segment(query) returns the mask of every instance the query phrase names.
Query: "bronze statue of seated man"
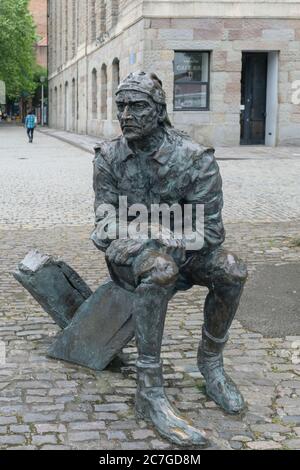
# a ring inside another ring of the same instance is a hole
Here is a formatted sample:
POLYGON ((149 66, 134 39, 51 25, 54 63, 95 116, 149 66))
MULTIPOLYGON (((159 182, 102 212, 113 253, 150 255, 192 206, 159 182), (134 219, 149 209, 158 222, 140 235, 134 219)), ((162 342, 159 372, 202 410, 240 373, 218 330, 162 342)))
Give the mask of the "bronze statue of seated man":
POLYGON ((120 85, 116 94, 116 101, 122 136, 110 141, 103 141, 95 148, 94 179, 96 223, 92 238, 96 246, 105 253, 107 264, 112 278, 118 285, 135 293, 134 323, 136 343, 138 352, 137 372, 136 412, 139 417, 151 422, 160 434, 179 445, 207 445, 206 437, 176 411, 166 397, 163 386, 162 365, 160 357, 164 325, 168 302, 178 290, 186 290, 195 285, 205 286, 209 289, 204 308, 204 321, 198 353, 198 366, 206 381, 206 393, 227 413, 240 413, 245 406, 243 398, 236 385, 224 371, 222 352, 228 339, 228 331, 235 315, 247 276, 246 265, 234 255, 222 248, 225 236, 222 218, 223 195, 221 178, 213 150, 194 142, 185 134, 172 127, 167 114, 165 92, 157 75, 140 72, 129 74, 120 85), (103 235, 103 221, 106 225, 106 233, 117 233, 120 228, 120 220, 109 220, 101 209, 103 204, 108 204, 119 210, 119 196, 127 196, 128 205, 142 204, 150 210, 151 204, 178 204, 183 207, 187 204, 204 204, 204 229, 203 246, 197 250, 188 250, 184 239, 177 239, 165 230, 156 240, 123 238, 110 239, 103 235))

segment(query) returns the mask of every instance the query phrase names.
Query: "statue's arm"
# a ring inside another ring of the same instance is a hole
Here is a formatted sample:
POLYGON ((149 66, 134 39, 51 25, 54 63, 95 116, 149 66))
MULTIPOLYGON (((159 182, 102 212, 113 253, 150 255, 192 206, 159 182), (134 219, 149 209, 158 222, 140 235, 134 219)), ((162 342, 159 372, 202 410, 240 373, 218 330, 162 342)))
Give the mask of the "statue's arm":
MULTIPOLYGON (((204 204, 204 243, 202 250, 210 249, 223 243, 225 236, 225 232, 222 219, 223 197, 222 184, 222 180, 217 162, 214 153, 214 149, 207 149, 199 155, 192 170, 192 182, 191 187, 185 199, 186 203, 204 204)), ((195 220, 193 220, 193 227, 195 230, 195 220)))
POLYGON ((91 236, 92 240, 98 249, 105 252, 114 237, 110 239, 107 235, 107 233, 113 234, 118 232, 118 212, 119 196, 118 191, 112 170, 103 153, 101 148, 97 148, 93 165, 93 185, 95 196, 94 206, 95 216, 95 228, 91 236), (105 213, 103 205, 109 205, 115 209, 115 214, 112 210, 111 213, 105 213), (105 228, 105 232, 104 234, 103 228, 105 228))

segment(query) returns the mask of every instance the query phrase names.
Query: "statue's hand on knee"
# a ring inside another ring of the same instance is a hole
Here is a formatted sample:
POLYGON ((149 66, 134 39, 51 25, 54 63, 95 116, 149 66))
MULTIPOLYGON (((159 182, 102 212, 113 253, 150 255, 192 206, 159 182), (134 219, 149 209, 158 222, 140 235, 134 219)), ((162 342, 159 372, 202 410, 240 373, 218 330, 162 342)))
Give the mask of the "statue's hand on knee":
POLYGON ((179 272, 177 265, 171 256, 165 254, 158 251, 150 250, 145 250, 138 256, 137 256, 133 263, 133 271, 136 285, 140 284, 141 282, 155 284, 160 286, 167 287, 175 283, 179 272))
POLYGON ((142 252, 145 247, 145 243, 148 240, 128 239, 117 239, 112 241, 109 247, 106 251, 106 259, 107 263, 122 266, 131 265, 133 260, 138 254, 142 252))
POLYGON ((156 236, 153 240, 155 246, 160 252, 170 256, 176 263, 179 266, 183 264, 186 258, 186 244, 184 238, 178 239, 174 237, 174 233, 165 226, 155 224, 151 224, 151 234, 156 236))
POLYGON ((176 263, 179 267, 185 260, 186 255, 185 240, 183 239, 178 239, 174 238, 174 234, 167 228, 159 224, 151 224, 150 226, 146 225, 141 225, 141 237, 135 238, 117 239, 112 241, 109 247, 106 251, 106 260, 109 264, 113 264, 121 266, 130 266, 135 258, 146 249, 151 249, 170 256, 176 263))

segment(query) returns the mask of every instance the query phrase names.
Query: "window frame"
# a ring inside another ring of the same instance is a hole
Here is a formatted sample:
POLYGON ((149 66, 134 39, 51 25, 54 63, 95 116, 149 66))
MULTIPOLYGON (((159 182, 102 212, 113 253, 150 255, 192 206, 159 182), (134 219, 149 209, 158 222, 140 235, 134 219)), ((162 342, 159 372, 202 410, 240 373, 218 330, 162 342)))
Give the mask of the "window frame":
POLYGON ((193 50, 188 49, 182 50, 174 50, 173 71, 173 77, 174 75, 173 84, 173 112, 196 111, 210 111, 210 93, 211 61, 211 50, 199 50, 191 49, 193 50), (206 85, 207 90, 206 99, 206 107, 192 107, 180 108, 176 108, 175 103, 176 96, 175 95, 175 84, 176 86, 175 77, 175 53, 184 53, 186 52, 193 53, 208 53, 208 82, 198 81, 193 81, 190 83, 195 83, 200 85, 206 85))

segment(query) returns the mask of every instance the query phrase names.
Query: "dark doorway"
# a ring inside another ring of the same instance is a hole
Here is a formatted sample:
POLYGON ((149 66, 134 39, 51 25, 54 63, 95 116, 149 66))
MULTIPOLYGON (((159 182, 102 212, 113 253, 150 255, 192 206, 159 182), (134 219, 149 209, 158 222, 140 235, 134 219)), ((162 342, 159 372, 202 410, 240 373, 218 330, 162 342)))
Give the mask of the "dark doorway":
POLYGON ((267 73, 268 59, 268 53, 262 52, 246 52, 242 54, 242 67, 241 90, 241 145, 259 145, 265 143, 266 100, 267 73))

